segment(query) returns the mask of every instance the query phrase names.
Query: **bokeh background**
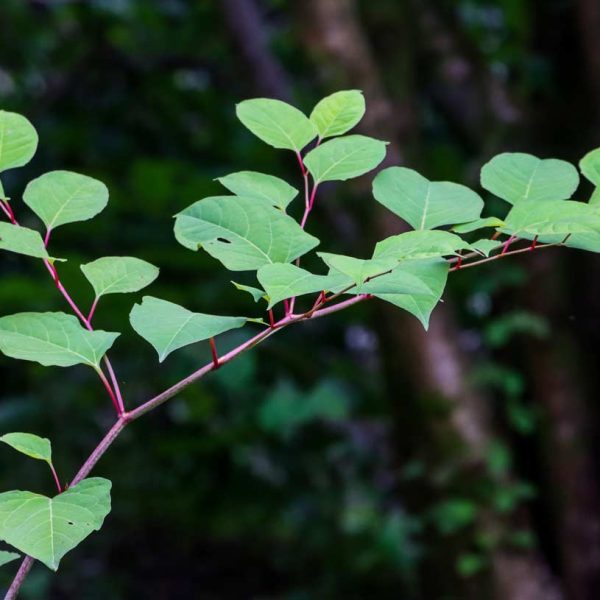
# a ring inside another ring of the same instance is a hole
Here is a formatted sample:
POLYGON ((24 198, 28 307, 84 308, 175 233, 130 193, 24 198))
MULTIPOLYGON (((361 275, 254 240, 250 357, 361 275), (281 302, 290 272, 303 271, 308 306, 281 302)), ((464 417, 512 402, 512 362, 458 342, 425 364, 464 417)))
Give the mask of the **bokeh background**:
MULTIPOLYGON (((598 430, 600 258, 569 250, 553 250, 454 274, 427 336, 416 320, 378 301, 287 331, 213 375, 126 430, 94 472, 113 480, 113 511, 102 530, 65 558, 57 577, 38 564, 23 589, 22 599, 223 599, 584 600, 600 598, 600 482, 598 430)), ((301 185, 293 155, 266 147, 235 121, 235 102, 253 96, 281 97, 308 112, 319 98, 338 89, 362 88, 369 107, 360 131, 390 141, 387 164, 406 164, 433 179, 449 179, 477 187, 480 165, 501 150, 518 150, 575 161, 600 143, 600 5, 597 0, 37 0, 2 0, 0 7, 0 107, 27 114, 40 132, 40 149, 31 164, 2 178, 23 223, 39 226, 18 200, 28 179, 58 167, 83 172, 105 181, 112 192, 109 207, 94 221, 62 228, 53 241, 56 254, 70 258, 61 276, 84 306, 93 299, 77 265, 106 254, 137 255, 161 267, 161 278, 148 291, 197 311, 259 316, 251 298, 231 287, 229 274, 207 255, 187 251, 172 239, 172 214, 220 188, 213 178, 241 169, 264 170, 301 185)), ((0 431, 30 431, 52 438, 58 471, 68 480, 110 425, 113 410, 90 370, 52 369, 0 359, 0 431)), ((175 354, 158 369, 153 349, 132 333, 126 317, 136 297, 106 297, 97 315, 97 326, 124 332, 112 354, 130 408, 208 360, 208 348, 198 345, 175 354)), ((399 223, 372 200, 369 176, 353 184, 324 187, 309 228, 333 251, 367 256, 375 241, 397 230, 399 223)), ((0 256, 0 313, 66 308, 38 264, 16 256, 0 256)), ((53 485, 44 467, 4 449, 0 449, 0 489, 24 488, 51 494, 53 485)), ((1 569, 0 586, 9 582, 16 564, 1 569)), ((223 348, 240 340, 240 332, 219 341, 223 348)))

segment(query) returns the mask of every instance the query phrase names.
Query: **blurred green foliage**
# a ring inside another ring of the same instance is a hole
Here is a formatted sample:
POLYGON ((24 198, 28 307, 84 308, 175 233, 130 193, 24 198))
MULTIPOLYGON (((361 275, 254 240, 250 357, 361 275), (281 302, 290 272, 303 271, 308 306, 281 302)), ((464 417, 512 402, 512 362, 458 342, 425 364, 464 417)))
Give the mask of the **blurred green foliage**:
MULTIPOLYGON (((461 548, 442 565, 467 580, 488 569, 488 551, 500 542, 528 548, 538 542, 531 530, 510 527, 491 540, 479 525, 489 511, 509 514, 534 497, 536 486, 527 480, 531 468, 509 485, 503 477, 514 462, 510 447, 500 438, 488 451, 487 471, 465 482, 457 460, 428 446, 427 428, 449 408, 436 398, 421 398, 407 386, 398 355, 393 379, 387 376, 378 335, 382 316, 378 307, 360 307, 331 319, 292 330, 222 369, 125 432, 95 472, 113 480, 113 512, 102 530, 63 562, 58 578, 37 566, 23 588, 23 598, 290 598, 423 598, 419 578, 443 548, 461 548)), ((63 228, 54 240, 56 254, 69 258, 60 276, 84 307, 94 298, 77 265, 108 254, 136 255, 162 268, 150 293, 199 311, 259 316, 252 297, 231 287, 227 273, 206 255, 185 251, 172 237, 172 214, 221 188, 214 179, 241 168, 269 172, 301 185, 293 158, 255 141, 235 120, 234 103, 255 94, 255 83, 232 41, 217 3, 206 0, 91 0, 87 2, 3 0, 0 24, 0 106, 27 114, 40 133, 40 150, 31 165, 2 179, 24 224, 39 225, 18 200, 28 180, 48 170, 64 167, 102 179, 112 192, 108 209, 93 222, 63 228)), ((467 272, 451 284, 449 296, 456 297, 473 383, 490 393, 508 433, 519 441, 538 430, 538 413, 529 403, 527 379, 506 349, 516 340, 548 337, 550 324, 506 298, 521 290, 528 276, 514 263, 472 274, 467 272)), ((26 430, 52 439, 58 473, 69 479, 111 422, 112 410, 92 374, 78 368, 68 372, 0 359, 0 431, 26 430)), ((550 62, 530 48, 535 3, 510 0, 442 2, 462 34, 479 49, 486 64, 512 84, 518 98, 541 97, 556 91, 550 62)), ((129 408, 208 361, 209 347, 189 347, 156 369, 153 351, 130 331, 127 320, 131 297, 105 297, 96 316, 98 327, 125 332, 113 354, 129 408)), ((427 175, 472 183, 482 155, 504 132, 491 127, 475 148, 457 131, 430 94, 431 59, 416 58, 419 88, 408 92, 422 104, 420 160, 427 164, 427 175)), ((262 4, 272 37, 271 48, 291 76, 299 105, 307 111, 324 91, 296 33, 296 3, 274 0, 262 4)), ((63 309, 61 300, 40 268, 17 256, 1 257, 0 305, 2 314, 23 310, 63 309)), ((359 4, 391 92, 403 95, 397 75, 405 63, 392 43, 405 11, 395 1, 359 4)), ((43 465, 16 462, 10 452, 0 452, 1 489, 20 487, 50 493, 52 483, 43 465)), ((369 232, 334 233, 326 218, 317 217, 311 225, 333 251, 345 251, 350 239, 367 248, 369 232)), ((359 187, 329 190, 330 207, 345 206, 359 223, 370 210, 359 187)), ((237 343, 240 333, 224 335, 222 351, 237 343)), ((0 584, 8 583, 13 567, 1 571, 0 584)))

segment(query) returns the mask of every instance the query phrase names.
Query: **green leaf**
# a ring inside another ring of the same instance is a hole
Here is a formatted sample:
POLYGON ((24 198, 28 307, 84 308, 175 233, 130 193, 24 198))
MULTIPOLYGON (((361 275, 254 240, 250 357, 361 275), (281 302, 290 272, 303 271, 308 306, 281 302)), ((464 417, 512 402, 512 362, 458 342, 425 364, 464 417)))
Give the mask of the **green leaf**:
POLYGON ((478 252, 486 257, 488 257, 493 250, 502 246, 502 242, 496 240, 486 239, 480 239, 470 244, 472 249, 478 252))
POLYGON ((414 170, 402 167, 391 167, 379 172, 373 183, 373 193, 376 200, 407 222, 416 230, 432 229, 445 225, 472 221, 479 218, 484 203, 479 195, 465 186, 449 182, 431 182, 414 170))
POLYGON ((11 223, 0 222, 0 250, 4 250, 36 258, 45 259, 50 259, 40 234, 36 231, 28 228, 10 224, 11 223))
POLYGON ((540 201, 555 201, 569 199, 579 184, 579 175, 574 166, 567 162, 555 159, 540 159, 530 154, 518 153, 504 153, 495 157, 483 166, 481 173, 481 186, 513 205, 525 200, 540 201))
POLYGON ((446 283, 449 267, 448 261, 437 259, 430 260, 413 260, 403 262, 390 273, 377 278, 363 285, 362 292, 372 294, 377 297, 393 304, 409 312, 418 318, 427 330, 431 313, 441 298, 446 283), (395 292, 394 287, 397 283, 400 291, 405 283, 407 274, 417 278, 424 284, 427 291, 418 294, 395 292))
POLYGON ((359 135, 351 135, 327 141, 309 152, 304 159, 304 163, 317 184, 327 181, 341 181, 350 179, 364 174, 378 166, 385 157, 387 143, 373 138, 359 135))
POLYGON ((0 566, 3 566, 19 558, 20 558, 19 554, 12 552, 0 551, 0 566))
POLYGON ((238 196, 254 197, 265 201, 271 205, 284 211, 290 203, 298 194, 298 190, 289 185, 286 181, 274 176, 257 172, 249 171, 242 171, 218 178, 218 181, 231 192, 238 196))
POLYGON ((272 264, 262 267, 257 274, 258 280, 264 288, 269 298, 269 309, 278 303, 286 299, 307 294, 324 291, 338 291, 353 283, 346 277, 340 274, 316 275, 291 264, 272 264))
POLYGON ((354 127, 362 118, 365 112, 365 102, 361 91, 357 90, 347 90, 334 93, 324 98, 317 103, 310 116, 310 120, 314 123, 318 131, 320 139, 340 135, 345 133, 354 127))
POLYGON ((390 237, 377 243, 374 253, 374 258, 394 258, 398 261, 408 259, 419 259, 455 255, 458 250, 465 250, 472 249, 471 245, 458 236, 447 231, 427 230, 411 231, 390 237))
POLYGON ((600 147, 586 154, 579 163, 580 169, 584 176, 592 183, 596 186, 600 185, 600 147))
POLYGON ((35 153, 38 143, 38 136, 34 127, 26 118, 19 114, 0 110, 0 172, 25 165, 29 162, 35 153))
POLYGON ((38 436, 33 434, 25 433, 16 432, 6 434, 0 437, 0 441, 10 446, 14 449, 32 458, 52 464, 52 453, 50 440, 38 436))
POLYGON ((104 209, 108 202, 109 193, 107 188, 102 182, 87 176, 67 171, 52 171, 35 179, 28 184, 23 195, 24 202, 38 215, 48 229, 54 229, 62 225, 74 222, 89 220, 104 209))
POLYGON ((300 111, 294 107, 280 100, 260 98, 241 101, 236 107, 236 113, 240 121, 255 135, 263 141, 272 146, 279 149, 287 149, 299 152, 317 136, 317 130, 311 121, 300 111))
POLYGON ((158 277, 159 269, 146 261, 132 257, 104 257, 80 266, 85 276, 91 284, 95 292, 97 298, 107 294, 136 292, 148 286, 158 277))
POLYGON ((510 211, 505 220, 505 226, 500 229, 504 232, 522 237, 558 234, 593 233, 600 233, 600 214, 589 205, 580 202, 568 201, 556 202, 552 200, 539 200, 535 202, 524 202, 516 204, 510 211))
POLYGON ((369 278, 386 272, 397 266, 398 262, 395 258, 388 257, 368 259, 359 259, 348 256, 319 252, 318 255, 330 268, 348 277, 359 287, 369 278))
POLYGON ((598 206, 599 203, 600 205, 600 188, 596 187, 592 194, 589 200, 589 204, 594 206, 598 206))
POLYGON ((63 556, 78 545, 94 531, 100 529, 111 508, 110 496, 111 482, 102 478, 88 478, 53 498, 26 491, 12 491, 0 494, 0 538, 24 553, 42 562, 52 570, 57 570, 63 556))
POLYGON ((153 297, 145 296, 141 304, 136 304, 130 314, 130 322, 135 331, 155 348, 159 356, 159 361, 163 362, 168 355, 179 348, 214 337, 219 334, 242 326, 249 320, 245 317, 233 317, 212 315, 192 312, 176 304, 153 297))
POLYGON ((250 294, 253 298, 255 302, 259 302, 262 298, 268 301, 268 294, 263 290, 255 287, 249 286, 235 282, 236 281, 230 281, 238 290, 246 292, 250 294))
POLYGON ((303 231, 294 219, 261 203, 257 203, 255 198, 232 196, 206 198, 197 202, 177 215, 175 226, 175 237, 185 247, 195 250, 201 247, 212 256, 222 262, 228 269, 236 271, 255 270, 266 264, 286 262, 290 262, 301 256, 319 244, 319 240, 303 231))
POLYGON ((504 225, 504 221, 496 217, 488 217, 486 218, 481 218, 474 221, 453 226, 450 231, 461 234, 469 233, 480 229, 489 227, 494 228, 504 225))
POLYGON ((10 357, 39 363, 44 366, 59 366, 64 367, 82 364, 98 369, 100 361, 106 352, 112 345, 119 334, 105 331, 89 331, 83 328, 76 317, 59 312, 33 313, 26 312, 0 318, 0 351, 10 357))

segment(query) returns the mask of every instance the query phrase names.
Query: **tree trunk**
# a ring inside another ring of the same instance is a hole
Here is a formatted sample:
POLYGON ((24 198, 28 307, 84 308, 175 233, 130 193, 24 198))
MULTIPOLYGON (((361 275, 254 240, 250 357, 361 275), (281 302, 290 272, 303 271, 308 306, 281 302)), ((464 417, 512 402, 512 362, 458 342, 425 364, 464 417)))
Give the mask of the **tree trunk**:
MULTIPOLYGON (((410 102, 402 102, 403 110, 397 110, 385 92, 378 66, 357 16, 357 8, 353 0, 304 0, 305 45, 320 58, 324 59, 330 80, 364 90, 368 108, 368 118, 360 125, 365 133, 391 141, 387 158, 397 165, 406 154, 406 144, 415 133, 414 109, 410 102)), ((412 360, 409 372, 415 388, 425 393, 433 393, 446 399, 452 407, 446 428, 450 428, 465 446, 469 462, 483 463, 485 451, 493 438, 486 400, 466 384, 466 361, 462 350, 458 343, 459 333, 452 317, 451 307, 446 303, 445 308, 438 307, 432 316, 430 329, 426 334, 413 318, 406 317, 397 311, 386 311, 385 331, 395 338, 392 343, 397 348, 410 348, 409 356, 412 360)), ((492 555, 495 595, 500 600, 537 600, 560 599, 563 595, 543 559, 534 551, 519 553, 497 548, 492 555)), ((390 214, 381 210, 376 213, 376 228, 380 238, 398 232, 398 226, 390 224, 390 214)), ((487 523, 490 529, 497 530, 503 526, 498 522, 487 523)))

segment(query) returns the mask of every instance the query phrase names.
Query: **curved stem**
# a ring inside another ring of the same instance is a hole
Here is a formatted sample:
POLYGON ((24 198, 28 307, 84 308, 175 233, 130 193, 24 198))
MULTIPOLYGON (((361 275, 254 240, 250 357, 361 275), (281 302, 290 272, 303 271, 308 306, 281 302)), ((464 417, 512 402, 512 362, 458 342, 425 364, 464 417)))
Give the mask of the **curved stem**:
MULTIPOLYGON (((187 377, 138 407, 129 413, 123 412, 82 466, 71 483, 72 487, 86 478, 97 463, 129 422, 134 421, 163 404, 187 387, 215 369, 215 363, 211 361, 187 377)), ((322 308, 318 308, 327 302, 331 302, 337 295, 327 298, 307 312, 299 315, 290 314, 219 358, 219 365, 225 364, 264 341, 276 332, 292 324, 305 320, 320 318, 345 309, 358 303, 373 298, 368 294, 361 294, 336 304, 322 308)), ((31 557, 25 557, 6 595, 4 600, 14 600, 17 596, 19 590, 34 561, 31 557)), ((510 251, 460 266, 461 270, 471 266, 475 266, 509 256, 543 248, 554 247, 563 245, 564 241, 556 244, 547 244, 510 251)), ((457 270, 455 265, 450 271, 457 270)))
POLYGON ((49 464, 48 462, 53 477, 58 490, 58 494, 62 493, 62 486, 61 484, 55 468, 53 464, 50 462, 49 464))

